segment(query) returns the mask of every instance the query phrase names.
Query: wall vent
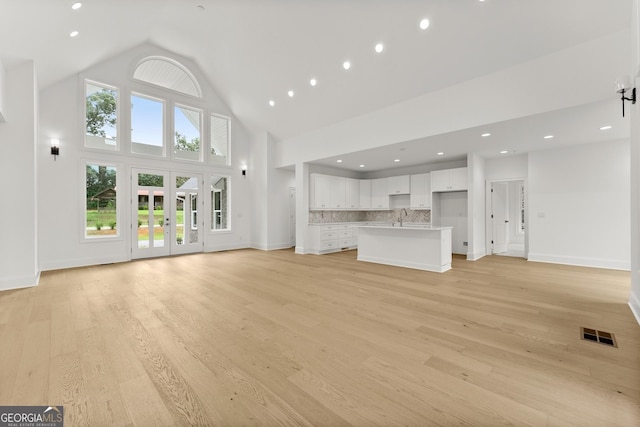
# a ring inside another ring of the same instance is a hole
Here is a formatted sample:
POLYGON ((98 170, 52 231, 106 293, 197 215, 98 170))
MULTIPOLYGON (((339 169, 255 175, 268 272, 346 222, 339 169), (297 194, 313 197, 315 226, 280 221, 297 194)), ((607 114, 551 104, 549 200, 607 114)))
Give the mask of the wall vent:
POLYGON ((589 328, 581 327, 581 339, 602 344, 618 348, 615 338, 614 334, 589 328))

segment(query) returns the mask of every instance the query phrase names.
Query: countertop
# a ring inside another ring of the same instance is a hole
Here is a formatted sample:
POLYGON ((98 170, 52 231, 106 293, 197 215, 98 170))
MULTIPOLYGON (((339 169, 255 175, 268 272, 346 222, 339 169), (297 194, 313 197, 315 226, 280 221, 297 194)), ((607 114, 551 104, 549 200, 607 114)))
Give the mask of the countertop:
POLYGON ((418 231, 421 230, 428 231, 432 231, 449 230, 453 228, 452 226, 441 226, 423 225, 419 225, 414 223, 399 225, 394 226, 387 223, 383 225, 364 225, 359 227, 363 228, 382 229, 407 230, 414 230, 418 231))

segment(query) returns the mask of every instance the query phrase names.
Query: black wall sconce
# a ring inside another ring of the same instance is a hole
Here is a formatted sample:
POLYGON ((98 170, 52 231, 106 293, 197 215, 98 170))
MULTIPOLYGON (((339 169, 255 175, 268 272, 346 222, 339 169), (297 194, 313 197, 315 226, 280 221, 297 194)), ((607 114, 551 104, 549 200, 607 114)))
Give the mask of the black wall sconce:
POLYGON ((246 176, 247 169, 247 165, 245 164, 244 163, 241 167, 243 177, 244 176, 246 176))
POLYGON ((622 108, 622 116, 625 117, 625 101, 631 101, 632 105, 636 103, 636 87, 632 88, 627 77, 623 78, 619 78, 616 82, 616 92, 621 94, 622 108), (626 97, 624 94, 628 92, 631 91, 631 97, 626 97))
POLYGON ((51 150, 50 148, 51 155, 55 156, 54 157, 54 160, 57 160, 57 156, 59 155, 59 140, 56 138, 52 138, 51 141, 51 150))

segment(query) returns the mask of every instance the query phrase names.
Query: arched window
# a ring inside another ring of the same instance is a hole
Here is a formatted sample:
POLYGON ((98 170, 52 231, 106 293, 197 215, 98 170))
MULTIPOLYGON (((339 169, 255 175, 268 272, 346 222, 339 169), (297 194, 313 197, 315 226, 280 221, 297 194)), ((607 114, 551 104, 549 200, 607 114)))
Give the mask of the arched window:
POLYGON ((135 79, 199 98, 203 98, 200 86, 194 76, 181 64, 174 60, 164 57, 156 56, 152 56, 142 59, 136 66, 133 75, 135 79))

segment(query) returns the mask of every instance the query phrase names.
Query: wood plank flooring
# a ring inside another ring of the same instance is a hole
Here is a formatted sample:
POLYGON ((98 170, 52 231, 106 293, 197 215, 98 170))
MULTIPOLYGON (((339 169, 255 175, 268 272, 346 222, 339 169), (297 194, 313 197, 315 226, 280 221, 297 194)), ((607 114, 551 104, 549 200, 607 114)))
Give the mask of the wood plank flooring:
POLYGON ((630 277, 626 272, 536 263, 509 257, 486 257, 473 263, 455 256, 452 270, 443 274, 358 262, 354 251, 321 256, 294 254, 292 250, 272 251, 240 250, 46 272, 37 288, 0 292, 0 405, 64 405, 66 426, 237 425, 363 426, 502 425, 563 426, 640 426, 640 330, 627 305, 630 277), (579 339, 580 325, 616 334, 618 349, 579 339))

